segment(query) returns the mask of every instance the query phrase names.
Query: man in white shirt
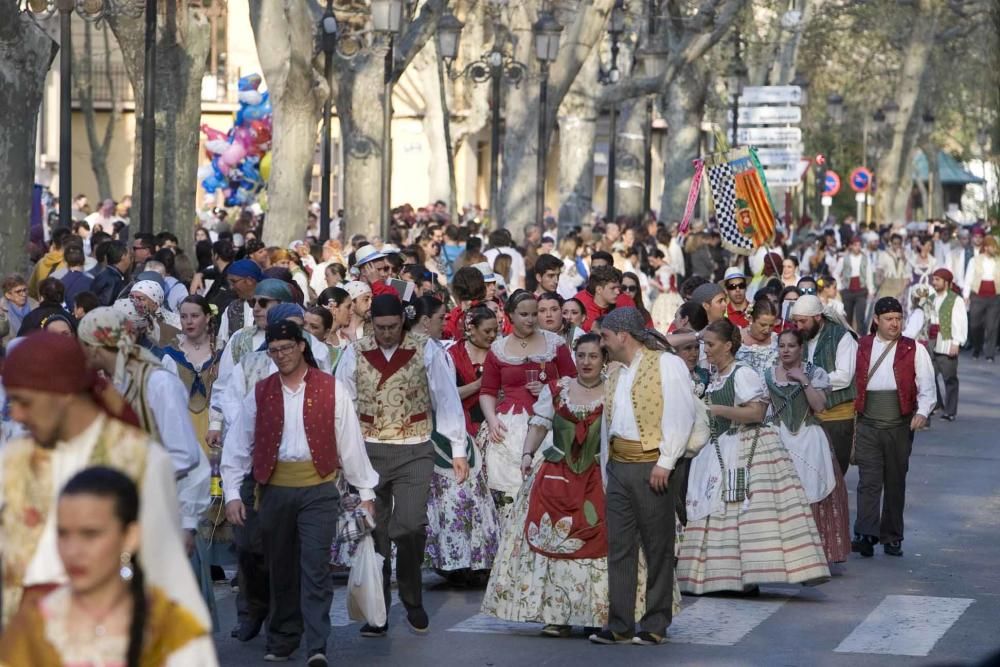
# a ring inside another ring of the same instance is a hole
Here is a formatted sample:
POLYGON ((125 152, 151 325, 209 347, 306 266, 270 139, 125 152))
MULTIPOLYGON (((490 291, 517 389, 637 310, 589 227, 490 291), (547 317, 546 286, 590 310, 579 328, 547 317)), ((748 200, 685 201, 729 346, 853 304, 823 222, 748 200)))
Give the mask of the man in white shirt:
POLYGON ((333 598, 333 582, 329 567, 329 550, 334 537, 339 504, 336 472, 341 469, 347 481, 358 489, 362 508, 374 516, 374 489, 380 481, 365 451, 352 396, 332 376, 317 369, 300 325, 285 319, 267 327, 266 335, 267 352, 279 370, 261 381, 245 399, 237 423, 227 433, 221 465, 227 520, 240 527, 246 519, 246 508, 240 492, 245 477, 251 473, 259 486, 259 519, 270 584, 270 614, 265 661, 284 661, 299 647, 304 629, 308 666, 326 667, 326 649, 331 627, 329 613, 333 598))
POLYGON ((847 319, 856 331, 864 331, 867 297, 875 293, 874 274, 874 269, 863 250, 860 236, 854 236, 851 240, 848 250, 840 260, 837 267, 838 285, 844 305, 847 319))
POLYGON ((109 234, 114 234, 114 222, 119 221, 127 224, 127 222, 115 214, 115 202, 110 198, 102 201, 101 205, 97 211, 86 216, 83 220, 89 224, 91 232, 98 231, 103 231, 109 234))
MULTIPOLYGON (((372 299, 373 336, 365 336, 346 349, 338 363, 336 375, 358 407, 361 426, 369 458, 380 479, 375 491, 376 527, 374 535, 376 551, 384 556, 383 579, 386 608, 390 607, 390 589, 392 565, 392 543, 396 544, 396 568, 399 596, 407 611, 407 622, 416 633, 428 632, 429 620, 422 602, 422 565, 426 540, 427 502, 434 465, 434 451, 431 439, 432 428, 449 442, 456 480, 461 485, 468 475, 464 412, 447 354, 443 347, 424 337, 403 332, 404 314, 403 304, 395 294, 382 294, 372 299)), ((384 637, 389 626, 378 627, 366 624, 360 632, 364 637, 384 637)))
POLYGON ((968 332, 968 321, 964 300, 952 290, 953 275, 947 268, 939 268, 932 274, 933 300, 929 306, 930 322, 928 331, 935 369, 940 378, 938 389, 938 402, 942 409, 942 420, 954 421, 957 411, 959 391, 958 364, 959 350, 966 343, 968 332))
POLYGON ((672 474, 682 458, 695 420, 694 392, 686 364, 673 354, 663 351, 666 346, 660 336, 645 328, 644 319, 635 307, 617 307, 602 322, 602 341, 611 358, 624 366, 607 382, 605 416, 602 425, 601 459, 605 472, 608 534, 609 614, 608 627, 590 636, 590 641, 600 644, 632 643, 643 645, 662 644, 672 619, 674 572, 674 527, 675 507, 682 482, 672 474), (646 558, 646 612, 639 621, 640 632, 635 633, 635 617, 639 543, 646 558), (636 383, 660 390, 633 392, 636 383))
POLYGON ((990 236, 981 241, 981 251, 977 253, 968 266, 963 294, 970 315, 970 344, 975 360, 984 352, 988 362, 994 362, 1000 325, 1000 270, 1000 251, 996 237, 990 236))
POLYGON ((933 363, 926 347, 902 335, 903 310, 899 300, 885 296, 875 304, 876 333, 863 337, 858 344, 855 382, 857 393, 855 404, 858 415, 855 450, 855 460, 859 470, 857 514, 852 549, 867 558, 874 554, 874 545, 882 542, 886 555, 903 556, 901 544, 904 536, 903 512, 905 504, 905 484, 914 433, 924 428, 936 401, 936 393, 933 363))

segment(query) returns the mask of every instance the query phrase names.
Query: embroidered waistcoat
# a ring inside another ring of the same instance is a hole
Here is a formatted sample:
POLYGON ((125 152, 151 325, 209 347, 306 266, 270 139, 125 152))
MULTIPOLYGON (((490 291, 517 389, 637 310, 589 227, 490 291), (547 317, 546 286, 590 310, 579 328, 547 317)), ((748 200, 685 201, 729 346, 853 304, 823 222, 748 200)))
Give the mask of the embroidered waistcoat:
MULTIPOLYGON (((660 352, 643 349, 633 381, 630 393, 633 409, 639 432, 643 452, 658 449, 662 436, 662 426, 663 400, 660 369, 660 352)), ((614 414, 614 399, 621 374, 620 370, 612 376, 606 384, 605 403, 608 407, 608 423, 610 424, 614 414)))
POLYGON ((367 336, 356 342, 357 361, 356 374, 357 402, 362 431, 365 439, 385 442, 416 438, 429 440, 432 432, 431 403, 424 357, 424 348, 428 338, 408 333, 388 361, 373 337, 367 336))

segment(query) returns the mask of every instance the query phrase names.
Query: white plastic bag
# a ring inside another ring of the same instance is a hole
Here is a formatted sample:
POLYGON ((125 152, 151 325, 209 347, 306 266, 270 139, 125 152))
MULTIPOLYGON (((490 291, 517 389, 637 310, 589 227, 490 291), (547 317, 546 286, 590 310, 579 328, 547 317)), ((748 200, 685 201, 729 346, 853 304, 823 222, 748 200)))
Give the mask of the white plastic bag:
POLYGON ((375 551, 373 539, 369 533, 361 538, 353 558, 348 583, 347 609, 350 619, 358 621, 364 621, 375 627, 385 626, 387 618, 383 590, 382 569, 384 558, 375 551))

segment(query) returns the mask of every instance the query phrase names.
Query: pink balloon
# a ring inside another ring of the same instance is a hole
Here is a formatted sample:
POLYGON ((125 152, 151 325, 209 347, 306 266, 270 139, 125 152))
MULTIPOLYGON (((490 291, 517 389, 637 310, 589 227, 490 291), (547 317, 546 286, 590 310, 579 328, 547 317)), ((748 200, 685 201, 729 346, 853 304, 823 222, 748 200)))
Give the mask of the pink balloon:
POLYGON ((225 141, 227 137, 226 133, 220 131, 210 127, 206 124, 202 124, 200 128, 203 133, 205 133, 206 137, 209 141, 216 140, 221 140, 225 141))
POLYGON ((231 166, 238 164, 246 155, 246 150, 241 142, 235 141, 220 155, 220 163, 224 161, 231 166))

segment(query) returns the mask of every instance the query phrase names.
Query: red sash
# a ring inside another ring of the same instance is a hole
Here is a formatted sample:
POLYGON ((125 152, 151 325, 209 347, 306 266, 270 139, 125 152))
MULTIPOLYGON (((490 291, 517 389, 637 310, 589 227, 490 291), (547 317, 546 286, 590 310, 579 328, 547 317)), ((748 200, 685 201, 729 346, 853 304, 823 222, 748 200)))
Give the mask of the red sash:
POLYGON ((849 281, 849 285, 848 289, 852 291, 858 291, 862 289, 861 281, 859 277, 852 277, 849 281))
POLYGON ((976 296, 985 297, 989 297, 996 296, 997 292, 995 283, 990 280, 982 280, 976 296))

